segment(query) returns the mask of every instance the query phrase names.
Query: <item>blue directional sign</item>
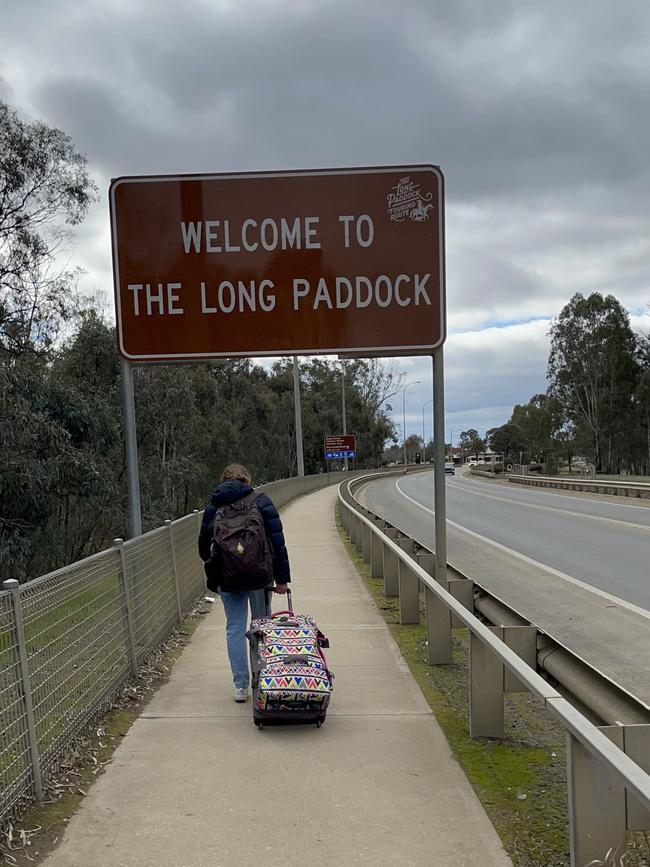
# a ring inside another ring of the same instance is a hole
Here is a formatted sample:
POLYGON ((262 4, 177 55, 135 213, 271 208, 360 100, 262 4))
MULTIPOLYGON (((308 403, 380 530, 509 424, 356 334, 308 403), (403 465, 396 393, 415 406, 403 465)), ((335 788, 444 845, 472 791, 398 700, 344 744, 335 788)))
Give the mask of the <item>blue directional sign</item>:
POLYGON ((325 436, 324 441, 324 453, 326 459, 331 459, 352 458, 356 457, 356 437, 353 435, 344 434, 342 435, 335 435, 325 436))

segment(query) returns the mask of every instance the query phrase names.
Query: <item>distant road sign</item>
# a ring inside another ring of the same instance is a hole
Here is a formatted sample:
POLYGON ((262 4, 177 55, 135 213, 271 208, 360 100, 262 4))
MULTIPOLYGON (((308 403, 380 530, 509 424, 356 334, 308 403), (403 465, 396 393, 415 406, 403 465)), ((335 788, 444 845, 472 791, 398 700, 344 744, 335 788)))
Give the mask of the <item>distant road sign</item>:
POLYGON ((356 451, 336 451, 334 452, 325 452, 325 459, 356 458, 356 451))
POLYGON ((356 451, 356 435, 334 435, 332 436, 325 436, 324 441, 324 448, 325 452, 347 451, 356 451))
POLYGON ((258 356, 356 352, 372 354, 429 353, 445 339, 444 244, 444 180, 439 167, 426 165, 245 174, 127 177, 115 179, 109 187, 118 342, 121 355, 132 361, 166 361, 235 356, 258 356))

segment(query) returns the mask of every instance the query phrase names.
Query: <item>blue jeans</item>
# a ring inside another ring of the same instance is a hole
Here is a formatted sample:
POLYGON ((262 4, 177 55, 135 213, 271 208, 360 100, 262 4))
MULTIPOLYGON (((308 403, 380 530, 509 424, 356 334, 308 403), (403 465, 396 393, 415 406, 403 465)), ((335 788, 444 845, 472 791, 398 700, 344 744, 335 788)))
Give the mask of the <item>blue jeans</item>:
POLYGON ((261 618, 267 615, 267 606, 265 590, 254 590, 235 593, 220 591, 226 615, 226 634, 228 655, 233 676, 233 680, 235 688, 248 688, 250 678, 249 671, 247 645, 245 634, 248 627, 248 607, 250 601, 251 619, 261 618))

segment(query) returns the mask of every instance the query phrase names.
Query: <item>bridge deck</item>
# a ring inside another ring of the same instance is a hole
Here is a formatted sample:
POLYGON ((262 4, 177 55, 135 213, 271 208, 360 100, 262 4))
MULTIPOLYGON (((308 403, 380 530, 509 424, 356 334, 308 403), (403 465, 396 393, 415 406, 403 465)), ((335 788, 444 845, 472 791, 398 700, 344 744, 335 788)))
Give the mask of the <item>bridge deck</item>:
POLYGON ((219 601, 175 666, 169 683, 162 687, 124 739, 106 773, 93 786, 57 850, 46 861, 48 867, 89 864, 99 867, 200 867, 309 864, 396 865, 511 865, 496 833, 458 764, 390 635, 338 539, 333 514, 336 488, 329 488, 292 503, 283 513, 293 575, 295 609, 313 614, 332 642, 328 658, 336 678, 332 705, 324 728, 306 727, 269 728, 260 733, 251 722, 251 706, 234 704, 225 647, 224 617, 219 601))

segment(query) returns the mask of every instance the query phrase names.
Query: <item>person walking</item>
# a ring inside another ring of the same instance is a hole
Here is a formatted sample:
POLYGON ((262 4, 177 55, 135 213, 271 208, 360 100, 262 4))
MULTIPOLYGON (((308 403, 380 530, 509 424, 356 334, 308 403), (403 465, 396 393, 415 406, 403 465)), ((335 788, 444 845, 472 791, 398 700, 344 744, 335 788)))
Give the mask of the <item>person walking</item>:
POLYGON ((266 494, 255 492, 248 469, 238 464, 231 464, 224 470, 221 481, 212 493, 210 503, 204 510, 198 541, 199 554, 204 563, 208 589, 219 594, 225 609, 227 649, 233 677, 235 702, 247 701, 250 678, 246 638, 249 605, 252 620, 269 614, 268 591, 286 595, 290 579, 290 566, 280 516, 273 502, 266 494))

